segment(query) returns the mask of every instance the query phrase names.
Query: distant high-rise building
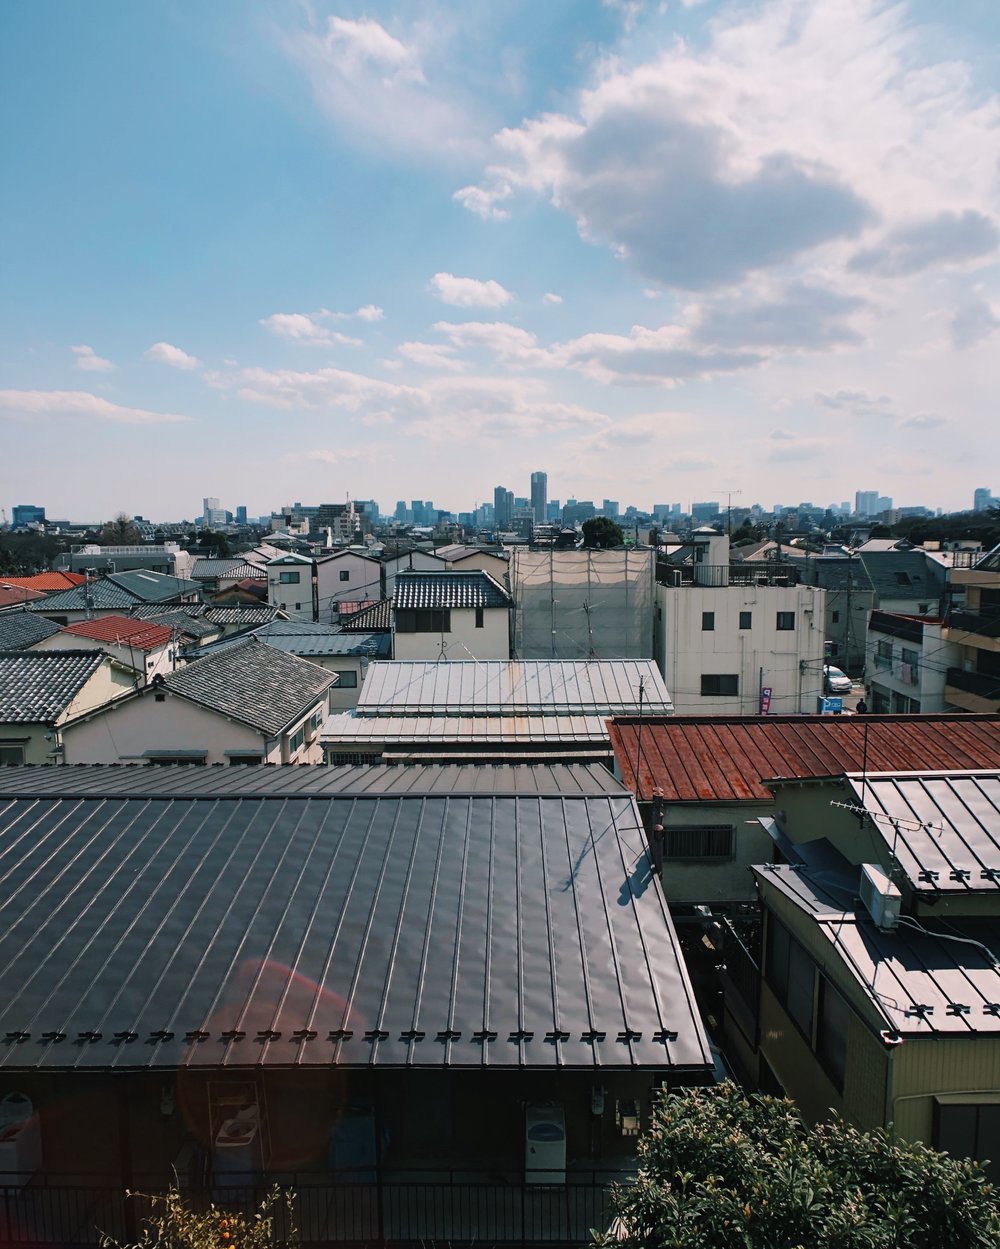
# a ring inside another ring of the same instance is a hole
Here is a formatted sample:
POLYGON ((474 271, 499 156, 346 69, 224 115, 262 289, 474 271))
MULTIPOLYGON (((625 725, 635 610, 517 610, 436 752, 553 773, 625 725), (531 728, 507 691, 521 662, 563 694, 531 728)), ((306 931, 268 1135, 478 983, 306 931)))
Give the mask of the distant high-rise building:
POLYGON ((603 501, 602 512, 605 517, 613 519, 617 519, 619 515, 619 501, 611 500, 605 498, 603 501))
POLYGON ((855 499, 855 514, 860 517, 869 517, 877 514, 878 510, 879 495, 877 491, 857 491, 855 499))
POLYGON ((691 513, 693 521, 697 524, 704 523, 717 519, 720 514, 720 504, 715 501, 708 501, 704 502, 696 502, 692 503, 692 509, 691 513))
POLYGON ((203 512, 202 519, 204 526, 210 527, 227 524, 227 515, 226 510, 220 507, 220 500, 216 497, 204 497, 203 502, 203 512))
POLYGON ((247 509, 246 505, 238 505, 236 511, 236 523, 242 526, 247 525, 247 509))
POLYGON ((545 523, 547 517, 547 473, 540 471, 536 471, 531 474, 531 506, 536 524, 545 523))
POLYGON ((514 497, 511 491, 502 486, 497 486, 494 491, 494 501, 495 523, 498 530, 508 530, 513 513, 514 503, 514 497))
POLYGON ((974 492, 974 503, 973 510, 976 512, 983 512, 988 510, 994 503, 994 498, 992 492, 989 488, 977 488, 974 492))
POLYGON ((16 528, 34 524, 45 524, 45 508, 34 505, 15 505, 12 509, 12 526, 16 528))

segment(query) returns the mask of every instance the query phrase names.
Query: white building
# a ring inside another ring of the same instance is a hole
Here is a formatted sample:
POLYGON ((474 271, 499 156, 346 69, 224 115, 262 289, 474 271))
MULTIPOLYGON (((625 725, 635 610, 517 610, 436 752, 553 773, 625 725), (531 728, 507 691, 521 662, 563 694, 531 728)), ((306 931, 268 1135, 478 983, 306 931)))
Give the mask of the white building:
POLYGON ((164 625, 117 615, 110 615, 97 619, 77 622, 35 644, 35 650, 91 650, 102 651, 133 672, 138 683, 146 684, 158 673, 165 675, 184 663, 179 657, 181 640, 174 630, 164 625))
POLYGON ((270 560, 267 565, 269 602, 292 618, 329 624, 336 619, 338 602, 362 602, 380 599, 382 595, 382 572, 379 560, 351 549, 313 558, 290 552, 270 560))
POLYGON ((512 601, 509 592, 487 573, 478 570, 470 572, 400 572, 396 576, 392 610, 394 658, 401 660, 505 660, 510 658, 510 616, 512 601))
POLYGON ((930 713, 956 709, 945 696, 948 668, 959 666, 962 650, 956 642, 949 642, 945 622, 938 618, 922 618, 876 610, 871 615, 868 631, 866 665, 866 680, 869 711, 875 713, 930 713))
POLYGON ((817 714, 823 689, 825 590, 798 584, 795 570, 730 567, 728 536, 707 528, 693 533, 694 566, 669 570, 674 584, 657 584, 657 659, 678 714, 817 714))

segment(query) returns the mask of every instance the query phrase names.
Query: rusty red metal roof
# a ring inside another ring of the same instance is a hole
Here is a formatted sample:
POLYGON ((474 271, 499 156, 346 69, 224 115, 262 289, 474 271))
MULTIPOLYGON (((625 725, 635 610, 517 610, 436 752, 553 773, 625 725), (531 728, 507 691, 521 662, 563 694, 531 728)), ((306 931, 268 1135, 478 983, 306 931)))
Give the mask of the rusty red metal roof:
POLYGON ((611 739, 624 784, 645 801, 658 785, 669 801, 771 801, 772 794, 765 783, 768 779, 839 775, 852 771, 885 772, 1000 768, 1000 715, 941 714, 908 716, 806 717, 801 716, 616 718, 608 722, 611 739), (636 761, 641 779, 636 787, 636 761))

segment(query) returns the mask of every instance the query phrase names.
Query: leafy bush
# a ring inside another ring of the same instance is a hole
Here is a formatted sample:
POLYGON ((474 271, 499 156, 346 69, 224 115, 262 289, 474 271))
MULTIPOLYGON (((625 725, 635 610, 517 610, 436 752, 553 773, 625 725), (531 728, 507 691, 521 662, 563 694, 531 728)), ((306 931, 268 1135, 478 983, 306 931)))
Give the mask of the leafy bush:
POLYGON ((152 1209, 139 1240, 130 1245, 125 1245, 104 1234, 101 1239, 102 1249, 277 1249, 293 1249, 298 1242, 293 1220, 294 1195, 275 1186, 265 1197, 256 1211, 249 1215, 221 1210, 212 1203, 204 1213, 192 1210, 174 1187, 165 1195, 148 1196, 138 1193, 128 1193, 129 1198, 143 1198, 151 1203, 152 1209), (279 1232, 279 1222, 286 1223, 286 1230, 279 1232))
POLYGON ((613 1230, 595 1236, 595 1244, 622 1249, 862 1249, 995 1249, 1000 1243, 1000 1220, 995 1191, 978 1164, 951 1158, 920 1143, 894 1142, 881 1130, 865 1134, 838 1119, 807 1130, 790 1101, 745 1093, 731 1083, 708 1089, 693 1089, 661 1098, 650 1127, 639 1142, 640 1173, 634 1185, 617 1189, 613 1230))

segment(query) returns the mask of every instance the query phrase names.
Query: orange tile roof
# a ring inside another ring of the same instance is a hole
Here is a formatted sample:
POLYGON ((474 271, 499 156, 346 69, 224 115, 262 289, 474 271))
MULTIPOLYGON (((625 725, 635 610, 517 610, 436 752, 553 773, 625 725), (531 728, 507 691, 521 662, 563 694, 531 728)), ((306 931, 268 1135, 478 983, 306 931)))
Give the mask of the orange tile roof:
POLYGON ((653 786, 660 785, 668 801, 768 801, 773 797, 767 779, 830 776, 865 769, 869 772, 1000 768, 1000 716, 960 714, 831 716, 697 717, 644 718, 641 723, 636 717, 618 717, 607 723, 624 785, 636 792, 636 761, 641 755, 639 799, 650 800, 653 786))
POLYGON ((80 621, 66 627, 65 632, 78 636, 122 645, 143 650, 153 650, 168 644, 173 636, 172 630, 166 626, 118 615, 109 615, 97 619, 80 621))
POLYGON ((79 586, 87 580, 83 574, 66 571, 49 571, 25 577, 6 577, 0 578, 0 584, 23 587, 44 592, 61 591, 79 586))
POLYGON ((0 580, 0 609, 40 599, 45 597, 43 593, 0 580))

